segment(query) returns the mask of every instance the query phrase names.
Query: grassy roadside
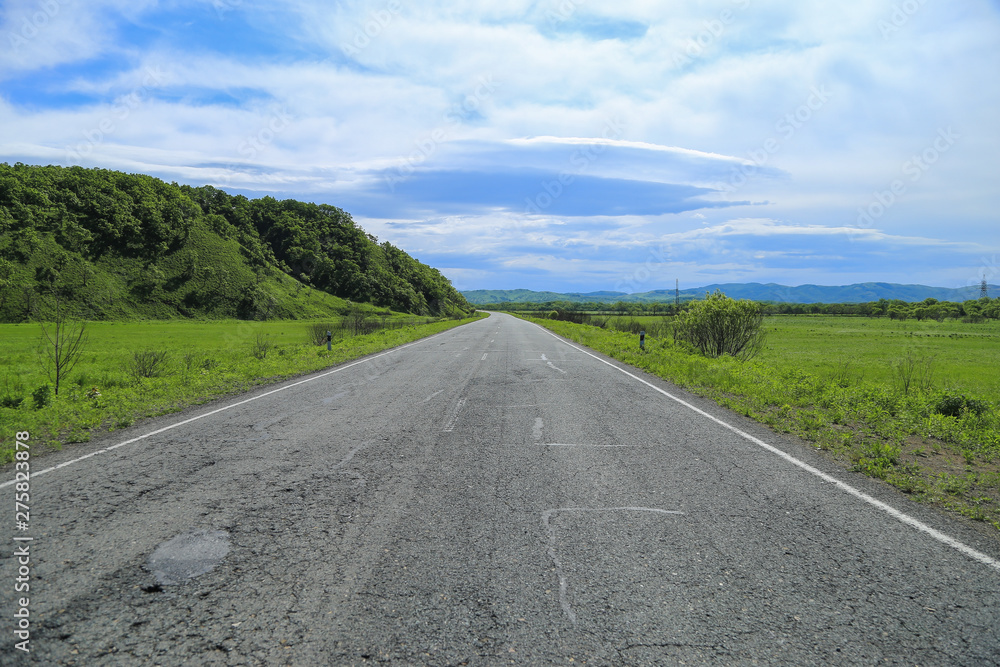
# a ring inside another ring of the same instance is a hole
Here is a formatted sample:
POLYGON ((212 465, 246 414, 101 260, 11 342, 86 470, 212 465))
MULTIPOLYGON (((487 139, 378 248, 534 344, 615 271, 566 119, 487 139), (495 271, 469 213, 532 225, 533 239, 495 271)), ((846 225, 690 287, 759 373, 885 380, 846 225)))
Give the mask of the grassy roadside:
POLYGON ((995 402, 968 393, 960 386, 937 391, 929 387, 911 387, 907 392, 875 373, 870 380, 862 371, 843 366, 818 371, 776 361, 778 341, 772 337, 770 353, 744 363, 728 357, 711 359, 686 351, 668 339, 648 339, 645 353, 638 350, 637 335, 560 321, 524 318, 595 350, 670 381, 781 432, 797 435, 849 468, 887 482, 916 499, 989 524, 1000 531, 1000 410, 995 402))
POLYGON ((310 341, 311 323, 299 320, 258 323, 239 321, 209 322, 187 321, 91 324, 89 343, 81 361, 56 396, 40 388, 48 386, 37 360, 38 324, 0 325, 5 351, 0 368, 0 464, 13 461, 14 433, 29 430, 33 442, 57 449, 68 443, 88 441, 96 433, 127 427, 141 419, 176 412, 190 406, 329 367, 404 344, 465 324, 478 317, 412 325, 334 340, 331 351, 310 341), (136 376, 135 354, 151 350, 164 353, 164 360, 150 377, 136 376))

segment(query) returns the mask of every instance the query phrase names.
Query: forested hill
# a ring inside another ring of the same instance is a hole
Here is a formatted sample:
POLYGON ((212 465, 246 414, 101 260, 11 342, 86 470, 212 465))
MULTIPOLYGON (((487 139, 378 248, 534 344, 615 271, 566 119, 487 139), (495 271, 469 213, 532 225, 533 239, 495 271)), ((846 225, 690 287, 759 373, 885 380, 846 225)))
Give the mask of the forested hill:
POLYGON ((2 164, 0 168, 0 322, 19 322, 39 316, 38 305, 48 295, 58 294, 84 317, 102 319, 141 317, 304 317, 330 311, 345 299, 417 314, 451 315, 471 309, 467 301, 438 270, 421 263, 391 244, 379 242, 355 224, 348 213, 333 206, 267 197, 252 200, 207 186, 196 188, 167 183, 149 176, 97 169, 2 164))

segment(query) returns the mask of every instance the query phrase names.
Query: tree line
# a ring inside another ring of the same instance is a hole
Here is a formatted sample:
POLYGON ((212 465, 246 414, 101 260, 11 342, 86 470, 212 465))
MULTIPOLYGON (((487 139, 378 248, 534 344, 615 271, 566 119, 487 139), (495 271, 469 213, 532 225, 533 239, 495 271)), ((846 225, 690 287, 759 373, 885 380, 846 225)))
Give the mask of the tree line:
MULTIPOLYGON (((1000 319, 1000 298, 983 298, 961 302, 940 302, 932 297, 919 302, 882 299, 877 301, 857 303, 810 304, 794 303, 758 302, 762 315, 842 315, 880 318, 885 317, 896 320, 959 319, 969 322, 981 322, 987 319, 1000 319)), ((623 316, 657 315, 672 315, 689 310, 698 300, 681 301, 679 308, 672 302, 651 303, 647 302, 586 303, 562 301, 484 304, 478 307, 484 310, 493 310, 527 312, 538 312, 585 313, 623 316)))

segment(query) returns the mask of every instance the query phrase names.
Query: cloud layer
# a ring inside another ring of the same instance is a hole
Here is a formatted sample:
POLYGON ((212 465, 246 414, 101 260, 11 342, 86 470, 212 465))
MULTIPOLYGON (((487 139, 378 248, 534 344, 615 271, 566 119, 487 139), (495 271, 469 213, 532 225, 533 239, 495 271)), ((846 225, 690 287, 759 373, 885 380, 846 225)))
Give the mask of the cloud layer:
POLYGON ((1000 150, 995 114, 1000 98, 1000 10, 996 3, 870 2, 855 0, 822 6, 773 0, 661 3, 627 0, 604 6, 585 0, 324 3, 308 0, 131 0, 11 0, 0 11, 0 160, 134 170, 194 185, 209 183, 253 196, 297 197, 346 208, 366 229, 441 268, 460 288, 619 289, 642 291, 673 285, 733 281, 836 284, 868 280, 963 285, 997 273, 999 190, 994 162, 1000 150))

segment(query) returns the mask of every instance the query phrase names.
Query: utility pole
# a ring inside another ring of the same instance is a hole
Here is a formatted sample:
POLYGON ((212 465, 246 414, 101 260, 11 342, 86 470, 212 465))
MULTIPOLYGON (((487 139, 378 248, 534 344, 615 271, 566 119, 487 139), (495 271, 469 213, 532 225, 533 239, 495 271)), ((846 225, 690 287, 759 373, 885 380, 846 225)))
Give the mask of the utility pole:
POLYGON ((679 311, 679 279, 674 279, 676 280, 675 287, 675 309, 674 311, 676 315, 679 311))

